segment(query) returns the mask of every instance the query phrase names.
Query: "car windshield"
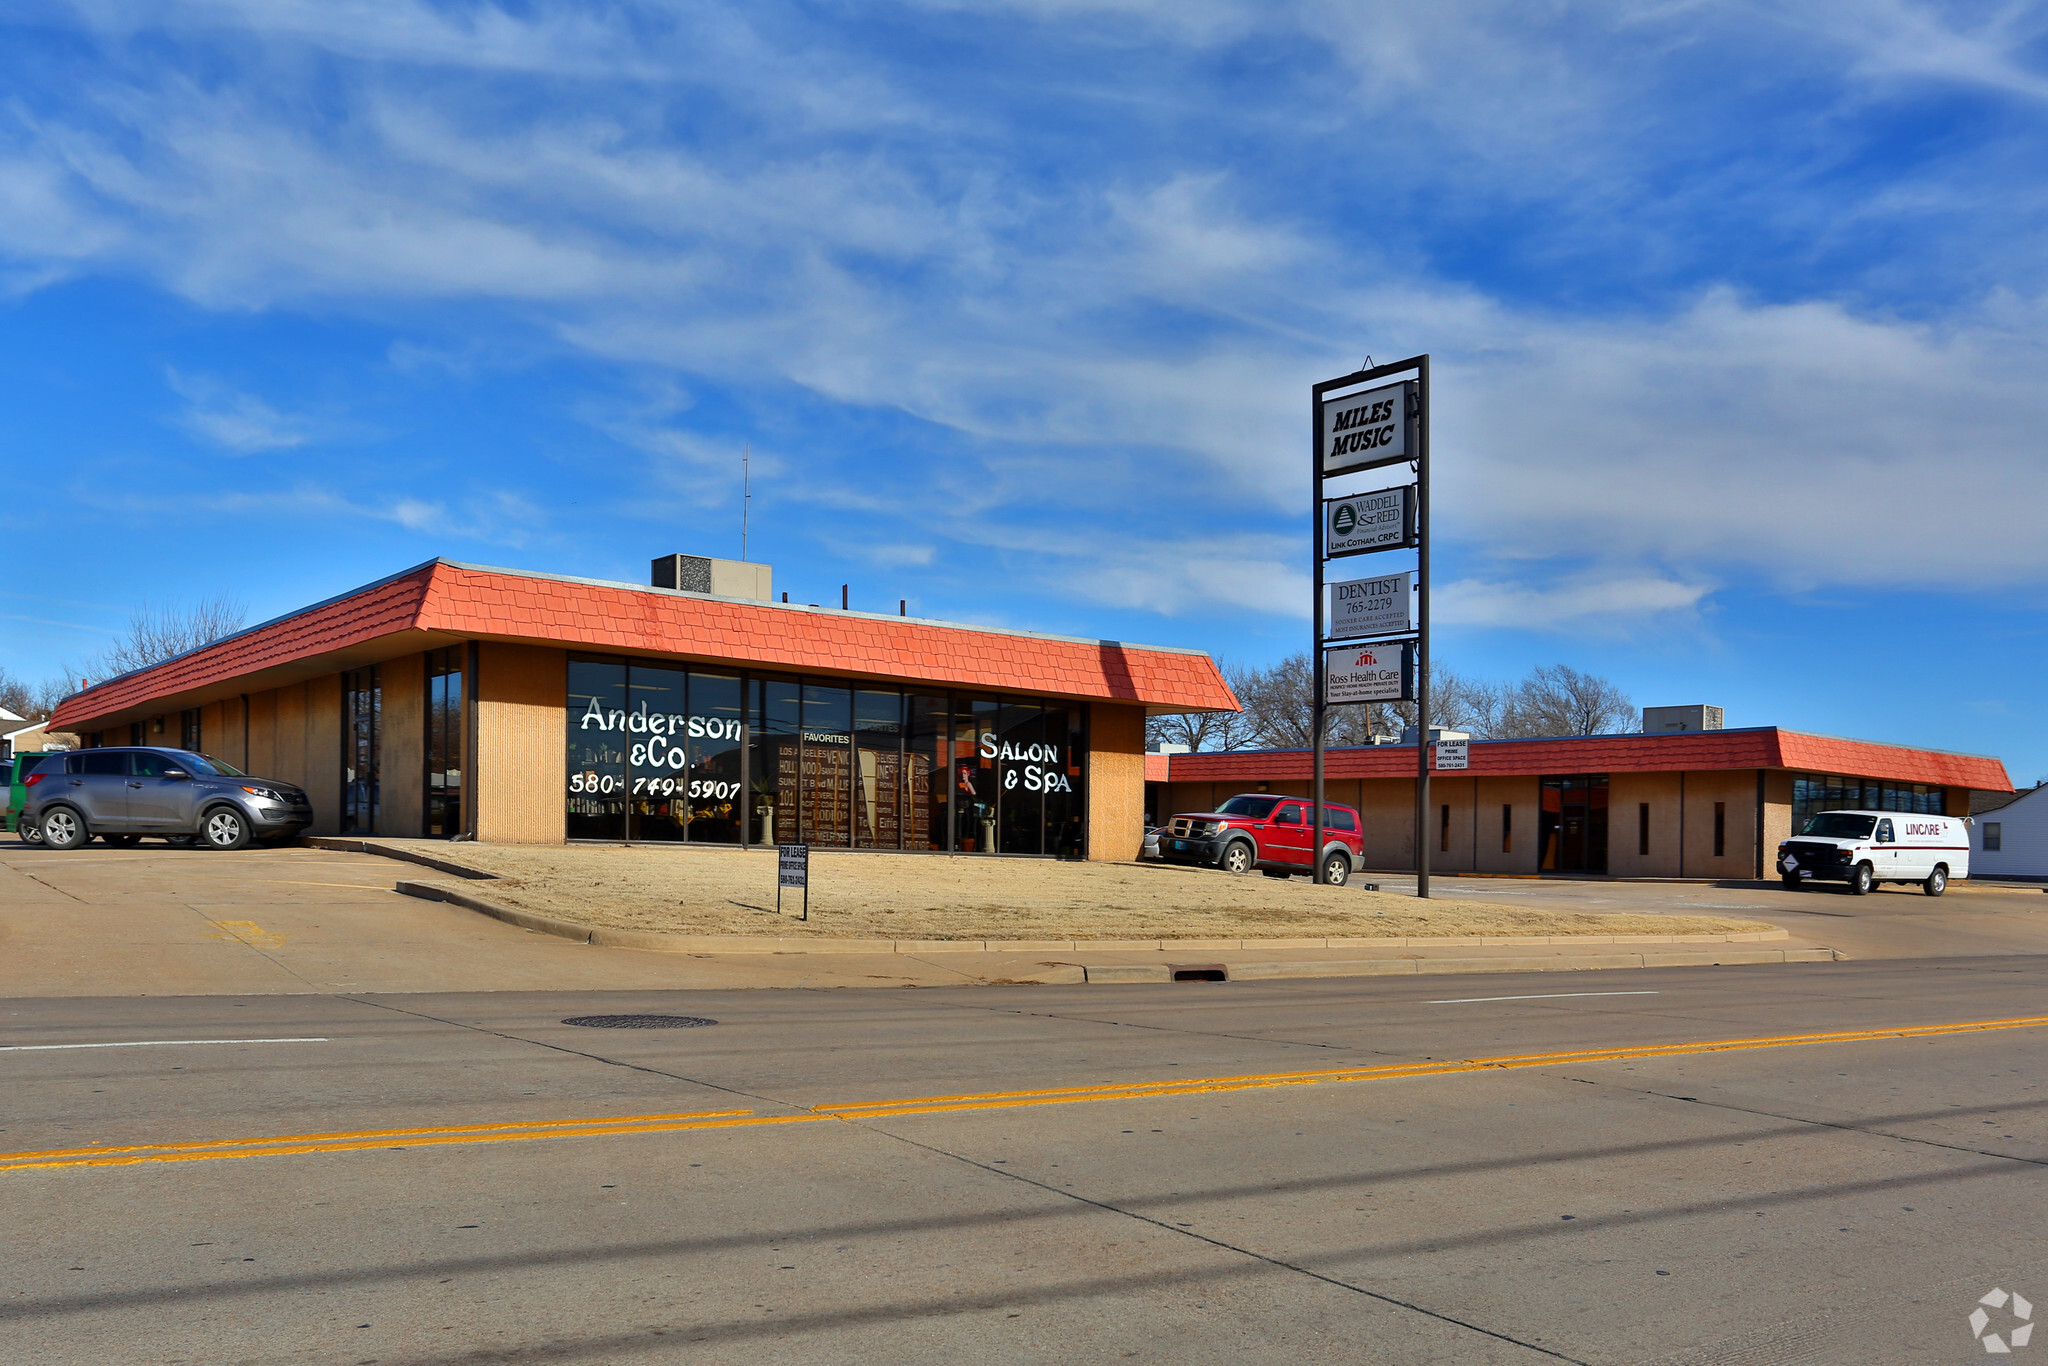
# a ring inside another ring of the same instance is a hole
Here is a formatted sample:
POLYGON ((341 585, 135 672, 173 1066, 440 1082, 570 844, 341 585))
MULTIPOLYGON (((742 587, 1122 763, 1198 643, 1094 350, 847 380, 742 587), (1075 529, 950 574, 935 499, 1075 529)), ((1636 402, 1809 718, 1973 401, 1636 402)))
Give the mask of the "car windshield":
POLYGON ((1848 839, 1865 839, 1871 835, 1876 819, 1872 816, 1828 811, 1811 817, 1802 830, 1803 835, 1825 838, 1848 839))
POLYGON ((189 761, 191 772, 197 776, 213 776, 234 777, 245 776, 241 770, 221 759, 190 752, 180 752, 182 758, 189 761))
POLYGON ((1271 797, 1239 796, 1229 799, 1217 808, 1217 814, 1243 817, 1256 820, 1266 819, 1280 802, 1281 798, 1271 797))

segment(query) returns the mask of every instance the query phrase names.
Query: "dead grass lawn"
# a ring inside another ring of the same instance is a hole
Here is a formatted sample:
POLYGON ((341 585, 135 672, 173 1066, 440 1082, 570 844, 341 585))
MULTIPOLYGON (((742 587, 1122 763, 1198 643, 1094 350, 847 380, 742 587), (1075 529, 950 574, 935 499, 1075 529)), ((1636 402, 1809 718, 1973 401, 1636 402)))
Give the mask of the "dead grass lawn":
POLYGON ((1103 939, 1619 935, 1751 932, 1773 928, 1763 922, 1719 916, 1582 914, 1443 900, 1421 903, 1412 897, 1154 864, 1081 863, 897 854, 813 854, 810 920, 793 919, 799 893, 786 894, 787 916, 774 914, 776 863, 772 851, 591 846, 515 846, 383 840, 496 874, 485 895, 522 909, 607 928, 697 933, 912 939, 1103 939))

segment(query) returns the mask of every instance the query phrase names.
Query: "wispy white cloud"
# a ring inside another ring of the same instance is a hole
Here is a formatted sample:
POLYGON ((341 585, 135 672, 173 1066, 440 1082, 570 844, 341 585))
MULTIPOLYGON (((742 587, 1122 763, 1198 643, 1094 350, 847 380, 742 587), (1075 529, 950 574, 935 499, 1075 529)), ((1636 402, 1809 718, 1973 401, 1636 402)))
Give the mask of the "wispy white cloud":
POLYGON ((1676 614, 1690 618, 1711 589, 1711 585, 1637 574, 1614 577, 1572 575, 1564 577, 1540 570, 1519 581, 1464 579, 1443 585, 1432 600, 1433 619, 1450 626, 1542 631, 1628 628, 1676 614))
MULTIPOLYGON (((1104 51, 1125 74, 1130 156, 1058 121, 1116 84, 1085 68, 1020 115, 790 12, 613 7, 83 0, 82 33, 106 52, 96 78, 64 98, 20 98, 0 124, 0 275, 28 287, 71 273, 138 274, 209 308, 392 311, 454 301, 489 306, 512 354, 538 335, 646 382, 639 394, 579 406, 577 417, 639 458, 613 500, 687 526, 736 523, 737 445, 756 426, 755 472, 804 515, 861 514, 864 529, 833 544, 878 566, 944 568, 961 518, 1024 580, 1091 603, 1174 614, 1215 606, 1294 619, 1305 611, 1303 432, 1306 381, 1378 355, 1428 348, 1438 356, 1439 523, 1481 567, 1444 599, 1455 620, 1569 629, 1693 612, 1724 576, 1949 587, 2048 580, 2048 544, 2029 523, 2046 495, 2048 284, 2027 252, 1996 257, 1986 287, 1888 302, 1881 271, 1732 285, 1688 252, 1730 200, 1814 250, 1855 228, 2011 196, 1936 165, 1815 191, 1816 167, 1847 155, 1726 129, 1722 114, 1798 82, 1805 133, 1906 79, 2035 99, 2041 23, 2018 8, 1971 20, 1932 5, 1480 4, 1411 7, 1066 0, 915 7, 910 21, 1010 24, 1077 68, 1104 51), (1218 50, 1255 40, 1298 66, 1290 80, 1237 107, 1211 65, 1218 50), (1595 551, 1606 569, 1536 603, 1510 568, 1595 551), (831 434, 857 421, 914 423, 932 438, 877 452, 831 434), (1456 259, 1501 254, 1514 219, 1556 215, 1493 280, 1456 259), (225 55, 203 81, 144 40, 167 32, 225 55), (335 74, 325 114, 308 108, 305 69, 335 74), (1609 249, 1639 277, 1579 279, 1609 249), (1711 67, 1751 84, 1702 95, 1694 71, 1711 67), (698 389, 741 394, 740 411, 704 412, 698 389), (773 425, 798 407, 826 415, 795 436, 773 425), (1404 136, 1367 140, 1398 111, 1404 136), (1464 225, 1434 244, 1419 223, 1464 225)), ((332 507, 422 533, 527 544, 548 535, 541 499, 392 492, 332 507)), ((230 452, 283 451, 316 439, 319 425, 217 381, 183 377, 187 431, 230 452)), ((405 343, 388 353, 400 371, 474 374, 473 352, 405 343)))
POLYGON ((291 449, 305 444, 311 438, 312 424, 305 418, 283 413, 256 396, 237 389, 213 377, 170 370, 166 373, 169 386, 188 402, 174 421, 201 441, 239 456, 291 449))

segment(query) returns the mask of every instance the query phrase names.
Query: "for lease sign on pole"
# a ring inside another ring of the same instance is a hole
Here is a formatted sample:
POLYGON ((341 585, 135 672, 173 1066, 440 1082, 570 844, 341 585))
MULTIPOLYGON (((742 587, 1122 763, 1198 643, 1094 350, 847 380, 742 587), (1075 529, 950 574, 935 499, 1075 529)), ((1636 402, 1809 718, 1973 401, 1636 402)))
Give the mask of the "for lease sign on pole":
POLYGON ((1320 459, 1324 476, 1411 460, 1414 444, 1410 437, 1415 405, 1411 398, 1415 385, 1410 381, 1323 401, 1320 416, 1320 459))
POLYGON ((1325 650, 1325 705, 1408 700, 1412 699, 1414 643, 1403 641, 1325 650))
POLYGON ((1414 503, 1411 485, 1329 500, 1325 502, 1325 556, 1334 558, 1380 550, 1398 549, 1414 543, 1414 503))
POLYGON ((781 913, 782 893, 784 888, 802 888, 803 904, 802 919, 808 919, 808 863, 809 849, 807 844, 777 845, 778 868, 777 911, 781 913))
POLYGON ((1412 630, 1411 594, 1412 572, 1403 572, 1389 576, 1335 582, 1330 585, 1329 638, 1338 639, 1405 633, 1412 630))

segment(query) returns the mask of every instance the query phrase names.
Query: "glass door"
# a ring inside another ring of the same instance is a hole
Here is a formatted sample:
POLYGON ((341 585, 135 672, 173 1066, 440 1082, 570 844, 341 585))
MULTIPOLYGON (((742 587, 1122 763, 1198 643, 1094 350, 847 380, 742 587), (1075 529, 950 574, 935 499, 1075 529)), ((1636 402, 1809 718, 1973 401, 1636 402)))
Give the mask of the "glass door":
POLYGON ((1590 873, 1605 873, 1607 869, 1608 780, 1606 775, 1573 775, 1543 778, 1539 819, 1540 868, 1544 871, 1590 873))

